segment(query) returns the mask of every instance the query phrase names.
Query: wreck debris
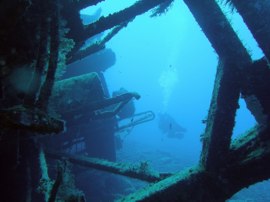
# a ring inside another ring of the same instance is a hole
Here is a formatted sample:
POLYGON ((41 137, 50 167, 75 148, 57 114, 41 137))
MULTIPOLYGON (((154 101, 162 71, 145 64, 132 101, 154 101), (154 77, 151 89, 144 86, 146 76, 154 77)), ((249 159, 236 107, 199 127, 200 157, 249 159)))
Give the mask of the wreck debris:
MULTIPOLYGON (((186 170, 172 175, 158 182, 152 184, 132 194, 131 194, 124 198, 117 200, 117 202, 140 201, 178 201, 193 201, 189 199, 196 196, 196 198, 201 198, 200 187, 204 185, 204 188, 207 189, 210 183, 207 180, 207 177, 202 173, 200 168, 193 167, 195 168, 190 168, 186 170), (190 190, 193 189, 193 194, 185 192, 190 190), (166 197, 159 196, 166 193, 166 197), (196 195, 194 192, 196 189, 196 195), (207 186, 205 183, 207 182, 207 186)), ((201 201, 195 199, 194 201, 201 201)), ((215 191, 214 189, 210 191, 215 191)))
POLYGON ((53 185, 53 183, 51 179, 49 178, 48 167, 47 163, 43 149, 42 147, 39 152, 39 163, 41 174, 40 181, 39 179, 39 184, 37 188, 37 192, 43 194, 44 196, 44 201, 48 201, 50 194, 49 194, 51 189, 53 185))
MULTIPOLYGON (((59 162, 57 169, 57 175, 55 180, 50 191, 49 198, 48 197, 48 202, 55 202, 57 194, 58 191, 61 184, 63 180, 63 172, 65 172, 65 165, 60 165, 60 164, 59 162)), ((64 164, 63 162, 62 164, 64 164)))
POLYGON ((115 116, 130 100, 134 98, 138 100, 139 98, 140 100, 140 96, 138 93, 132 92, 128 92, 114 97, 112 98, 105 99, 102 101, 94 102, 89 104, 91 111, 95 112, 94 113, 94 119, 100 119, 109 118, 115 116))
POLYGON ((186 5, 187 5, 206 35, 213 47, 216 51, 220 59, 219 65, 217 71, 210 109, 208 116, 207 124, 203 144, 202 157, 201 161, 206 169, 215 170, 222 165, 224 161, 219 156, 226 156, 228 152, 234 123, 235 112, 238 107, 238 101, 240 93, 240 90, 242 70, 246 67, 251 64, 251 59, 247 51, 222 12, 216 2, 206 0, 204 3, 193 0, 185 0, 186 5), (216 33, 223 33, 222 38, 216 33), (208 13, 209 8, 215 12, 208 13), (227 122, 220 121, 225 119, 227 122))
POLYGON ((103 159, 93 158, 85 156, 71 155, 69 154, 46 151, 46 156, 50 158, 57 159, 63 159, 67 160, 71 163, 81 166, 100 170, 129 177, 149 182, 155 182, 160 180, 170 175, 171 174, 162 174, 152 171, 149 167, 147 162, 142 162, 138 165, 131 165, 122 163, 112 162, 103 159))
POLYGON ((101 119, 110 118, 116 115, 125 105, 127 103, 133 98, 138 99, 140 98, 140 94, 134 93, 129 92, 115 97, 92 102, 85 106, 84 108, 80 106, 76 106, 73 108, 69 110, 62 112, 62 115, 67 118, 72 118, 72 116, 76 113, 82 114, 80 115, 82 116, 77 118, 81 118, 87 116, 91 119, 101 119))
MULTIPOLYGON (((168 0, 140 0, 130 7, 110 15, 106 17, 102 16, 100 19, 95 22, 88 25, 84 28, 78 16, 67 14, 68 18, 72 21, 76 21, 77 23, 70 24, 71 32, 68 36, 75 40, 76 44, 75 46, 69 55, 69 58, 74 61, 81 59, 91 54, 104 46, 107 41, 110 40, 114 33, 119 31, 123 25, 126 26, 130 22, 138 15, 140 15, 155 7, 168 2, 168 0), (115 27, 113 31, 111 37, 110 35, 98 46, 94 44, 87 49, 89 50, 81 50, 86 40, 96 35, 113 27, 115 27), (74 33, 74 30, 78 30, 78 28, 73 30, 72 28, 78 27, 78 22, 79 24, 80 35, 78 32, 74 33)), ((81 6, 78 7, 76 6, 73 7, 67 4, 67 7, 73 10, 72 13, 79 13, 79 10, 84 6, 89 6, 91 2, 87 1, 80 1, 76 4, 81 6)), ((99 3, 101 1, 92 1, 93 4, 99 3)))
POLYGON ((56 172, 56 178, 55 180, 51 180, 48 175, 48 169, 45 157, 43 151, 42 149, 40 152, 40 164, 42 173, 41 174, 42 176, 38 187, 37 190, 39 193, 43 194, 46 202, 64 201, 85 202, 85 198, 83 193, 75 187, 74 177, 71 173, 70 168, 71 170, 71 165, 66 161, 57 161, 56 172))
POLYGON ((49 99, 50 98, 55 79, 55 75, 58 63, 59 41, 60 43, 59 34, 59 1, 57 0, 56 1, 52 1, 49 3, 51 11, 50 32, 50 52, 48 68, 45 81, 44 82, 40 90, 39 98, 38 99, 36 105, 42 109, 47 110, 49 99))
POLYGON ((224 158, 224 166, 218 172, 210 172, 201 167, 194 167, 174 174, 158 182, 152 184, 142 189, 119 200, 120 201, 145 201, 149 202, 154 201, 201 201, 224 201, 244 187, 269 178, 270 176, 269 172, 264 172, 269 169, 270 143, 268 138, 261 148, 261 137, 269 136, 270 132, 259 127, 256 127, 246 133, 240 138, 232 143, 231 149, 228 158, 224 158), (195 189, 196 194, 193 193, 195 189))
MULTIPOLYGON (((90 103, 95 101, 104 99, 104 94, 100 79, 98 74, 94 72, 85 74, 55 82, 55 83, 50 101, 50 107, 54 110, 58 112, 64 113, 72 110, 77 107, 86 107, 90 103)), ((78 115, 78 113, 75 114, 78 115)))
POLYGON ((116 132, 120 132, 128 129, 131 128, 135 127, 137 125, 154 120, 155 119, 155 115, 154 112, 150 111, 146 111, 144 112, 138 113, 131 116, 132 117, 127 117, 123 119, 120 120, 119 125, 116 129, 116 132), (121 125, 121 121, 123 122, 121 125))
POLYGON ((136 93, 129 92, 112 98, 103 98, 104 95, 102 87, 100 83, 100 79, 97 73, 90 73, 80 76, 74 77, 57 82, 56 83, 52 96, 51 102, 51 106, 55 108, 64 118, 70 122, 73 120, 79 120, 100 119, 109 118, 115 116, 132 98, 140 99, 140 95, 136 93), (77 90, 76 96, 73 95, 76 88, 77 90), (82 118, 89 117, 86 119, 82 118))
POLYGON ((166 1, 167 0, 142 0, 138 1, 133 5, 123 10, 116 13, 112 14, 107 17, 102 17, 97 21, 87 26, 85 30, 86 35, 84 36, 88 37, 83 39, 84 40, 113 27, 117 25, 131 21, 138 15, 142 14, 155 7, 166 1))
POLYGON ((174 1, 175 0, 168 0, 166 1, 165 1, 159 5, 154 9, 153 14, 151 14, 151 17, 154 17, 159 16, 167 12, 172 5, 174 1))
POLYGON ((21 105, 20 105, 9 108, 0 110, 0 123, 1 127, 16 130, 18 129, 23 130, 30 132, 43 134, 58 133, 62 132, 64 129, 64 122, 58 119, 54 118, 37 108, 26 107, 21 105))
POLYGON ((261 169, 269 169, 267 164, 269 156, 269 151, 268 147, 269 141, 263 140, 265 147, 256 148, 259 144, 255 142, 261 142, 261 137, 269 137, 269 129, 261 128, 255 128, 239 140, 240 142, 246 139, 250 140, 234 151, 234 145, 231 149, 231 140, 232 130, 234 126, 234 120, 241 88, 243 84, 243 78, 244 72, 251 64, 251 59, 248 53, 224 16, 218 6, 214 1, 208 1, 185 0, 186 4, 189 8, 206 35, 219 56, 220 60, 215 82, 209 114, 208 113, 207 125, 203 139, 203 149, 201 155, 201 161, 199 165, 199 172, 195 172, 194 175, 187 174, 183 179, 173 176, 163 180, 131 195, 126 197, 121 201, 223 201, 227 199, 242 188, 253 183, 269 178, 268 172, 265 172, 260 175, 254 173, 262 172, 261 169), (197 190, 196 195, 192 194, 194 189, 197 190), (216 32, 224 34, 222 38, 216 32), (238 176, 241 171, 241 180, 238 176), (209 14, 209 8, 213 11, 209 14), (251 149, 250 144, 255 146, 251 149), (233 157, 240 157, 237 160, 233 157), (265 158, 263 161, 260 157, 265 158), (167 182, 171 182, 170 186, 167 182))
POLYGON ((73 55, 71 57, 67 62, 67 64, 70 64, 78 60, 80 60, 86 57, 99 51, 100 51, 105 48, 105 44, 115 36, 123 27, 127 26, 127 24, 125 23, 122 24, 117 26, 100 41, 98 42, 96 42, 88 47, 82 50, 80 50, 73 55))
MULTIPOLYGON (((252 62, 249 55, 214 1, 184 0, 213 46, 220 58, 216 79, 203 142, 203 149, 200 164, 193 168, 162 179, 162 175, 141 177, 147 181, 159 181, 146 188, 139 194, 135 193, 122 200, 136 201, 223 201, 242 188, 262 180, 269 178, 270 143, 269 122, 269 70, 266 70, 267 62, 263 61, 261 72, 256 72, 262 61, 252 62), (260 125, 233 142, 231 140, 234 119, 240 92, 242 93, 260 125), (267 75, 265 81, 257 80, 256 76, 267 75), (258 108, 253 106, 258 106, 265 117, 258 116, 258 108)), ((0 48, 1 60, 1 99, 0 124, 8 136, 12 136, 14 128, 19 131, 16 137, 16 145, 13 141, 1 142, 1 161, 5 166, 1 167, 2 192, 16 201, 25 199, 25 189, 17 183, 18 179, 23 184, 29 184, 29 178, 34 184, 39 173, 36 164, 37 144, 32 139, 28 141, 20 139, 20 134, 35 133, 60 133, 64 128, 64 123, 46 114, 48 102, 55 79, 55 72, 58 65, 59 37, 59 30, 58 1, 48 1, 52 8, 47 14, 51 17, 51 21, 41 26, 43 20, 37 22, 35 17, 39 14, 36 9, 41 1, 7 1, 1 2, 1 19, 8 13, 9 19, 1 25, 1 44, 0 48), (37 106, 40 108, 31 108, 36 99, 41 82, 41 78, 37 78, 38 85, 34 89, 28 98, 14 101, 13 96, 20 92, 14 92, 5 83, 12 70, 24 65, 30 66, 36 58, 36 72, 40 73, 44 70, 48 43, 50 42, 49 66, 45 82, 40 92, 37 106), (15 27, 20 33, 18 34, 14 32, 15 27), (7 185, 11 185, 12 192, 7 185), (16 189, 16 195, 12 194, 16 189), (10 158, 6 159, 7 154, 10 158)), ((78 51, 86 39, 105 30, 118 26, 122 23, 127 23, 139 15, 161 4, 166 5, 166 1, 141 0, 130 7, 107 17, 102 17, 97 22, 90 24, 84 31, 81 23, 77 26, 81 28, 79 34, 69 21, 79 22, 79 9, 102 1, 86 1, 65 2, 71 10, 72 5, 77 5, 71 13, 76 15, 69 17, 68 24, 72 31, 70 33, 76 44, 71 56, 83 53, 78 51)), ((269 60, 269 27, 268 23, 269 9, 269 3, 265 0, 245 4, 235 0, 231 0, 240 13, 269 60)), ((139 95, 135 93, 128 93, 112 99, 103 99, 100 88, 98 92, 99 100, 83 100, 69 99, 64 107, 76 106, 66 113, 78 110, 82 115, 85 110, 89 110, 95 117, 111 117, 130 99, 139 99, 139 95), (107 110, 107 107, 112 105, 117 106, 112 110, 107 110), (75 108, 80 105, 86 106, 90 108, 75 108)), ((99 169, 100 164, 110 172, 120 172, 118 166, 109 169, 98 161, 91 162, 87 157, 74 158, 68 155, 69 160, 81 164, 90 165, 99 169)), ((79 58, 84 57, 105 46, 106 41, 114 34, 107 36, 95 49, 83 54, 79 58)), ((143 174, 137 170, 148 171, 147 163, 143 162, 135 169, 138 175, 143 174)), ((128 176, 135 176, 130 170, 126 170, 128 176)), ((63 158, 60 153, 57 158, 63 158)))
POLYGON ((42 9, 40 9, 41 14, 39 18, 39 45, 35 67, 33 72, 32 79, 29 85, 29 89, 28 92, 29 92, 24 99, 24 104, 28 105, 29 106, 34 106, 35 103, 37 98, 37 93, 39 90, 41 85, 42 75, 45 70, 46 65, 47 63, 48 55, 49 35, 49 27, 47 7, 47 3, 43 2, 41 2, 40 7, 42 7, 42 9))

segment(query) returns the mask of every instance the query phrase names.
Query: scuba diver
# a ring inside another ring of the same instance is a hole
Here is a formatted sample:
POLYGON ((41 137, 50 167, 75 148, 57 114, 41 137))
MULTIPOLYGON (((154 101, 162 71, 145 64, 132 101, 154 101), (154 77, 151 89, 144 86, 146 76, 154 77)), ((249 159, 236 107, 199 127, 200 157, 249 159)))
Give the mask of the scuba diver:
POLYGON ((181 139, 184 137, 184 133, 186 132, 186 129, 179 125, 174 119, 174 118, 167 113, 160 113, 159 116, 159 120, 158 124, 159 128, 163 134, 165 134, 168 138, 172 138, 181 139))

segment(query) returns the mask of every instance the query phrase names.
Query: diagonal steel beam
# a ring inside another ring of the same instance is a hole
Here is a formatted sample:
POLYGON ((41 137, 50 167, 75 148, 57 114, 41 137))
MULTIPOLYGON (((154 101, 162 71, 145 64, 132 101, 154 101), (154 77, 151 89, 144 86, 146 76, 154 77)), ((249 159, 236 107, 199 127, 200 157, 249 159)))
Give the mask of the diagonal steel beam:
POLYGON ((87 26, 85 30, 85 38, 82 40, 86 40, 91 37, 97 34, 121 24, 132 20, 138 15, 140 15, 157 6, 162 3, 166 2, 168 0, 140 0, 131 6, 118 12, 112 14, 106 17, 102 17, 97 21, 87 26))
POLYGON ((146 162, 142 162, 138 165, 134 165, 123 163, 113 162, 103 159, 95 158, 84 156, 72 155, 58 152, 46 151, 46 156, 53 159, 64 159, 69 161, 70 163, 78 165, 83 167, 95 169, 124 176, 149 182, 154 182, 159 181, 166 177, 170 176, 172 174, 166 173, 160 173, 150 170, 149 166, 146 162))
POLYGON ((228 153, 234 124, 235 114, 238 107, 238 101, 240 93, 242 74, 242 69, 246 66, 251 64, 251 58, 247 51, 216 2, 213 0, 184 0, 184 1, 190 10, 220 58, 219 65, 217 71, 213 93, 207 121, 207 125, 203 139, 203 148, 201 156, 201 163, 207 170, 215 171, 223 167, 224 159, 228 153))

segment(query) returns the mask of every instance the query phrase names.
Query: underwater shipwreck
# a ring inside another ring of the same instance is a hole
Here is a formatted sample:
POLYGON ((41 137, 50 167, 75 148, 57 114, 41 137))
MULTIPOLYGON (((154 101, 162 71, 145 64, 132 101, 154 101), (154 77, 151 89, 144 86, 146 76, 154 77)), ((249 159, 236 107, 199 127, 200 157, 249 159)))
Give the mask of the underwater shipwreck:
POLYGON ((167 10, 174 0, 139 0, 131 6, 107 16, 102 16, 85 26, 80 17, 80 10, 95 5, 105 0, 1 0, 0 5, 0 65, 1 69, 0 116, 1 133, 0 138, 0 187, 1 191, 0 202, 17 202, 21 201, 34 202, 45 201, 52 202, 56 201, 79 202, 88 201, 86 195, 74 181, 76 174, 91 169, 99 170, 145 181, 150 184, 129 195, 116 199, 120 201, 164 201, 168 202, 185 201, 220 202, 228 199, 243 188, 270 178, 270 27, 270 2, 266 0, 223 0, 239 12, 264 54, 262 59, 254 61, 215 0, 183 0, 196 20, 219 57, 218 65, 204 133, 201 137, 202 149, 200 160, 196 166, 174 173, 161 173, 151 170, 146 161, 135 165, 116 162, 116 153, 115 132, 129 128, 129 124, 119 125, 119 120, 115 118, 117 114, 123 119, 132 117, 132 125, 140 124, 151 120, 155 117, 150 111, 133 115, 134 111, 130 105, 129 111, 121 114, 121 110, 131 102, 140 99, 140 94, 123 90, 110 97, 107 89, 103 72, 112 65, 114 57, 112 51, 106 48, 106 43, 132 22, 135 17, 151 10, 156 18, 167 10), (232 141, 232 134, 240 96, 244 98, 248 108, 257 121, 257 125, 232 141), (90 73, 63 77, 69 66, 100 51, 100 59, 89 65, 90 73), (91 43, 89 39, 107 30, 111 30, 106 35, 91 43))

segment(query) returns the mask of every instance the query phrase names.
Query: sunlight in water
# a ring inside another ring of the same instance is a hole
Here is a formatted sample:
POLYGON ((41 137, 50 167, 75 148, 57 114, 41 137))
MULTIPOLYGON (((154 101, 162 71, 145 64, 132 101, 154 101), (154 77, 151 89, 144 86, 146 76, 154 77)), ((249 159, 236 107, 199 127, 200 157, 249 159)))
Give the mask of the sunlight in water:
POLYGON ((163 111, 167 111, 167 108, 174 89, 179 79, 177 65, 178 64, 177 57, 180 53, 179 48, 182 41, 179 37, 177 39, 177 36, 173 36, 170 38, 174 41, 172 41, 169 53, 167 57, 167 63, 166 67, 161 73, 158 81, 160 86, 162 90, 163 98, 163 103, 162 101, 163 107, 163 111))
POLYGON ((169 68, 168 66, 164 71, 163 70, 159 78, 159 84, 162 89, 163 93, 163 107, 165 111, 167 107, 172 93, 175 86, 178 81, 178 77, 177 70, 174 66, 170 65, 169 64, 169 68))

